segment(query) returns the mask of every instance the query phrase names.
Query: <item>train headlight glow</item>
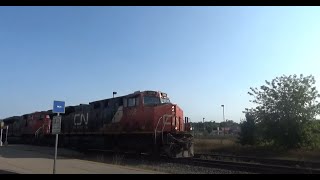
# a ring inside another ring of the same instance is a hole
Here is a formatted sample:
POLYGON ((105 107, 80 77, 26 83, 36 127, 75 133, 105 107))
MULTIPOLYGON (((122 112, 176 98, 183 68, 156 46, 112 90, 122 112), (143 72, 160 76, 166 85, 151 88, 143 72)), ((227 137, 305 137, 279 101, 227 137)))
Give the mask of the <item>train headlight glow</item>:
POLYGON ((176 130, 179 128, 175 127, 175 131, 176 130))
POLYGON ((191 128, 190 126, 190 130, 193 130, 192 126, 191 128))

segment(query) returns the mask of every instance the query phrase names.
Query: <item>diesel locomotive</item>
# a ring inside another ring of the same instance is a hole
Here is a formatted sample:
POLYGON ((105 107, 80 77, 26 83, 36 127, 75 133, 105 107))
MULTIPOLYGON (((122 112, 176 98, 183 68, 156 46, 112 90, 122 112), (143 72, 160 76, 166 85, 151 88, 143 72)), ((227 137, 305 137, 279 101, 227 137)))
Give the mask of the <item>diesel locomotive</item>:
MULTIPOLYGON (((173 158, 186 157, 192 157, 194 153, 193 148, 193 137, 191 133, 191 128, 188 117, 184 117, 183 110, 176 104, 172 103, 166 93, 159 91, 137 91, 124 96, 110 98, 78 105, 65 107, 65 113, 61 115, 61 132, 59 135, 59 146, 87 150, 93 149, 100 150, 104 150, 127 151, 143 153, 151 153, 161 155, 165 155, 173 158)), ((30 143, 54 145, 55 137, 51 132, 52 128, 52 119, 56 114, 49 110, 47 111, 41 111, 23 115, 10 117, 3 120, 4 124, 8 127, 8 136, 9 142, 30 143)))

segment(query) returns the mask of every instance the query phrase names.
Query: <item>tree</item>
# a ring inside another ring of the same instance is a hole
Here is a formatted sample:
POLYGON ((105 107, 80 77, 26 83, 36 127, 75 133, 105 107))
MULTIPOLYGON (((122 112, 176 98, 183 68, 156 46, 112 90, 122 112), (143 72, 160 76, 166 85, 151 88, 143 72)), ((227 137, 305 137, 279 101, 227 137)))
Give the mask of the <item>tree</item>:
POLYGON ((260 89, 256 88, 250 88, 252 91, 247 93, 254 97, 253 103, 254 103, 258 106, 250 111, 256 118, 261 138, 264 142, 270 142, 274 145, 289 148, 293 148, 311 145, 313 137, 311 125, 315 119, 316 115, 319 114, 320 105, 316 99, 320 96, 314 85, 316 81, 312 75, 305 77, 301 74, 299 78, 295 75, 277 77, 270 82, 266 81, 266 85, 261 86, 260 89))
POLYGON ((217 129, 217 125, 215 123, 211 122, 205 122, 205 129, 208 133, 209 135, 213 130, 217 129))
POLYGON ((254 145, 256 143, 255 126, 255 118, 253 114, 249 112, 246 112, 246 120, 240 123, 241 132, 240 132, 239 136, 239 140, 240 144, 245 145, 254 145))

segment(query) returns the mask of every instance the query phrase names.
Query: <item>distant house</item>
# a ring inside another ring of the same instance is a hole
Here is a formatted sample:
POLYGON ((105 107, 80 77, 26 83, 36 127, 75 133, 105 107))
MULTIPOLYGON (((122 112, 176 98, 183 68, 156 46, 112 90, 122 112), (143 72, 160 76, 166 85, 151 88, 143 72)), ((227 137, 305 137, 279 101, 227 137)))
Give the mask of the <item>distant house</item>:
POLYGON ((211 134, 214 135, 222 135, 226 134, 237 135, 240 131, 240 127, 224 127, 220 128, 218 127, 217 129, 212 131, 211 134))
POLYGON ((235 127, 230 128, 229 133, 230 134, 234 135, 238 135, 240 133, 241 129, 239 126, 235 126, 235 127))

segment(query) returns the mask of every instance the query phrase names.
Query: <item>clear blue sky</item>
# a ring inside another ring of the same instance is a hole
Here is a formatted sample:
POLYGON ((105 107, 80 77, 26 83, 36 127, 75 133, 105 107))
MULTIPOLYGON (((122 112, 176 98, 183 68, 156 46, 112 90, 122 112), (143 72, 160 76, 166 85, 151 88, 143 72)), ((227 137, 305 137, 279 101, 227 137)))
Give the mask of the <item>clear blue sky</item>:
POLYGON ((0 7, 0 118, 43 110, 51 109, 53 100, 64 100, 68 106, 112 97, 112 91, 117 91, 120 96, 139 90, 159 90, 167 92, 172 101, 180 106, 192 121, 209 120, 222 121, 221 103, 225 105, 225 117, 239 122, 243 115, 244 108, 252 106, 249 102, 250 97, 247 93, 250 87, 256 87, 264 84, 264 80, 269 80, 283 74, 313 74, 316 78, 320 90, 320 7, 0 7))

